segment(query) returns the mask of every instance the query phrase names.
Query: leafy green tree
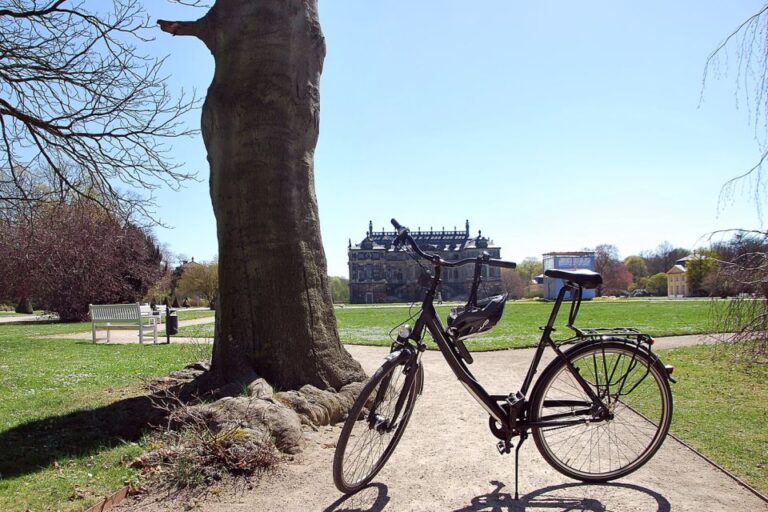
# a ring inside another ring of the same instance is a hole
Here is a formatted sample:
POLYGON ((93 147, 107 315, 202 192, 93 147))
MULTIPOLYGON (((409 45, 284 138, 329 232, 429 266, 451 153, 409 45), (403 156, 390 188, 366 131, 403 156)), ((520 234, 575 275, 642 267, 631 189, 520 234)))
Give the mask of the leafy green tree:
POLYGON ((624 264, 628 271, 632 273, 634 282, 637 284, 639 279, 643 278, 648 276, 648 270, 647 265, 643 257, 637 255, 633 255, 628 257, 624 260, 624 264))
POLYGON ((178 281, 177 293, 185 298, 195 296, 204 298, 208 303, 210 309, 215 309, 215 305, 219 291, 218 268, 218 263, 214 261, 209 263, 203 262, 193 262, 186 265, 180 279, 178 281))
POLYGON ((650 293, 655 296, 667 296, 667 276, 664 272, 660 272, 648 278, 646 284, 645 289, 650 293))
POLYGON ((516 270, 525 281, 526 285, 530 285, 532 280, 543 272, 543 263, 540 258, 528 257, 518 263, 516 270))
POLYGON ((543 272, 543 263, 539 258, 529 257, 518 263, 517 268, 513 269, 504 269, 502 272, 502 279, 505 289, 511 298, 521 298, 529 296, 532 280, 543 272))
POLYGON ((337 276, 329 276, 329 282, 333 303, 338 304, 344 304, 349 303, 350 297, 349 284, 349 280, 343 277, 337 276))

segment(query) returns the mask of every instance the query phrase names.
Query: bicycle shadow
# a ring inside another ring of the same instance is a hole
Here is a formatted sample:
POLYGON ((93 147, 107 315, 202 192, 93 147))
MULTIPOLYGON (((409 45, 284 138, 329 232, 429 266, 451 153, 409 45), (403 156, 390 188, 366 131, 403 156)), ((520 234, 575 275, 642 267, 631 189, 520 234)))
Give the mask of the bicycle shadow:
POLYGON ((388 489, 386 485, 379 483, 371 484, 364 488, 356 494, 343 496, 324 509, 323 512, 379 512, 383 511, 389 502, 388 489))
POLYGON ((598 499, 589 497, 590 494, 594 495, 594 488, 606 487, 621 488, 649 496, 656 501, 656 508, 651 512, 671 512, 671 505, 667 499, 659 493, 638 485, 622 483, 588 484, 582 483, 569 483, 545 487, 522 496, 518 501, 514 499, 513 494, 501 491, 506 485, 502 482, 494 480, 489 482, 497 488, 487 494, 473 498, 470 505, 454 510, 454 512, 522 512, 536 510, 552 510, 566 512, 570 511, 607 512, 609 508, 598 499), (562 496, 559 492, 570 488, 574 491, 573 496, 562 496), (577 492, 582 488, 584 492, 577 492), (587 489, 592 489, 591 494, 587 489))
MULTIPOLYGON (((452 512, 522 512, 538 510, 549 510, 565 512, 577 511, 588 512, 608 512, 609 508, 598 499, 588 497, 597 488, 605 487, 623 489, 651 497, 656 503, 656 509, 649 509, 649 512, 671 512, 671 505, 667 499, 659 493, 635 484, 617 483, 595 484, 571 483, 545 487, 520 497, 519 501, 514 499, 513 494, 501 491, 506 485, 502 482, 493 480, 489 483, 497 487, 489 493, 473 498, 468 506, 456 509, 452 512), (574 496, 561 496, 561 491, 573 488, 574 496), (583 488, 583 493, 577 492, 583 488)), ((377 483, 370 485, 354 495, 343 496, 324 509, 323 512, 382 512, 391 500, 388 494, 388 486, 377 483)))

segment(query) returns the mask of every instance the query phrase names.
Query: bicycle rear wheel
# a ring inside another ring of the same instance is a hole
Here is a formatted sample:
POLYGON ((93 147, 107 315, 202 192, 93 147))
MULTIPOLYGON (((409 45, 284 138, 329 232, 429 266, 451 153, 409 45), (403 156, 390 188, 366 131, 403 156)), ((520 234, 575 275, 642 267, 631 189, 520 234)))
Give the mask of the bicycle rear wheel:
POLYGON ((395 449, 408 423, 423 382, 423 372, 421 364, 413 365, 408 357, 403 360, 394 359, 385 362, 376 372, 364 387, 352 408, 342 430, 335 452, 333 466, 334 483, 339 490, 346 494, 352 494, 365 487, 381 469, 395 449), (402 396, 400 411, 396 411, 398 402, 402 396), (416 372, 412 379, 408 378, 410 372, 416 372))
POLYGON ((668 431, 672 414, 672 397, 665 369, 659 361, 629 342, 618 340, 579 345, 567 353, 567 358, 607 407, 609 413, 603 416, 573 375, 564 360, 556 361, 545 370, 536 386, 531 398, 531 421, 578 421, 577 424, 533 428, 532 433, 536 444, 544 459, 557 470, 574 479, 590 482, 603 482, 622 477, 638 469, 652 457, 662 444, 668 431))

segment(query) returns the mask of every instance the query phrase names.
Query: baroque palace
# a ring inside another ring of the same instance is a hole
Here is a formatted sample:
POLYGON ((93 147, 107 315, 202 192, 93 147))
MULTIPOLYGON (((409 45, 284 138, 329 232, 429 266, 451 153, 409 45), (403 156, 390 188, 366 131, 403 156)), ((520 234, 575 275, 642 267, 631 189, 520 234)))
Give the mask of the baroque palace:
MULTIPOLYGON (((422 298, 424 288, 418 283, 423 269, 403 250, 395 252, 391 244, 396 235, 395 231, 384 231, 374 232, 370 221, 365 238, 358 244, 352 244, 351 239, 348 247, 350 299, 351 303, 411 302, 422 298)), ((416 230, 411 232, 412 237, 424 251, 437 254, 445 260, 457 260, 475 257, 487 251, 492 258, 500 258, 500 248, 479 231, 477 237, 470 237, 469 224, 467 219, 464 231, 453 230, 429 231, 416 230)), ((440 294, 443 300, 466 300, 470 290, 475 265, 467 265, 458 268, 444 269, 440 294)), ((500 268, 483 266, 483 281, 479 290, 479 296, 502 293, 500 268)), ((423 266, 431 271, 429 262, 420 260, 423 266)))

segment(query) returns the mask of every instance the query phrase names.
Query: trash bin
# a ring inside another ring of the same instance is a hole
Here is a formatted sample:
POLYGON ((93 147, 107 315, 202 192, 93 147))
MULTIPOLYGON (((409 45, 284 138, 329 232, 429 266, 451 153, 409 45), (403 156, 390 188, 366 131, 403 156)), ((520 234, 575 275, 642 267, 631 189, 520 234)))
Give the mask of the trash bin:
POLYGON ((179 326, 178 321, 178 317, 175 309, 170 309, 166 316, 166 331, 167 335, 174 335, 178 333, 178 328, 179 326))

